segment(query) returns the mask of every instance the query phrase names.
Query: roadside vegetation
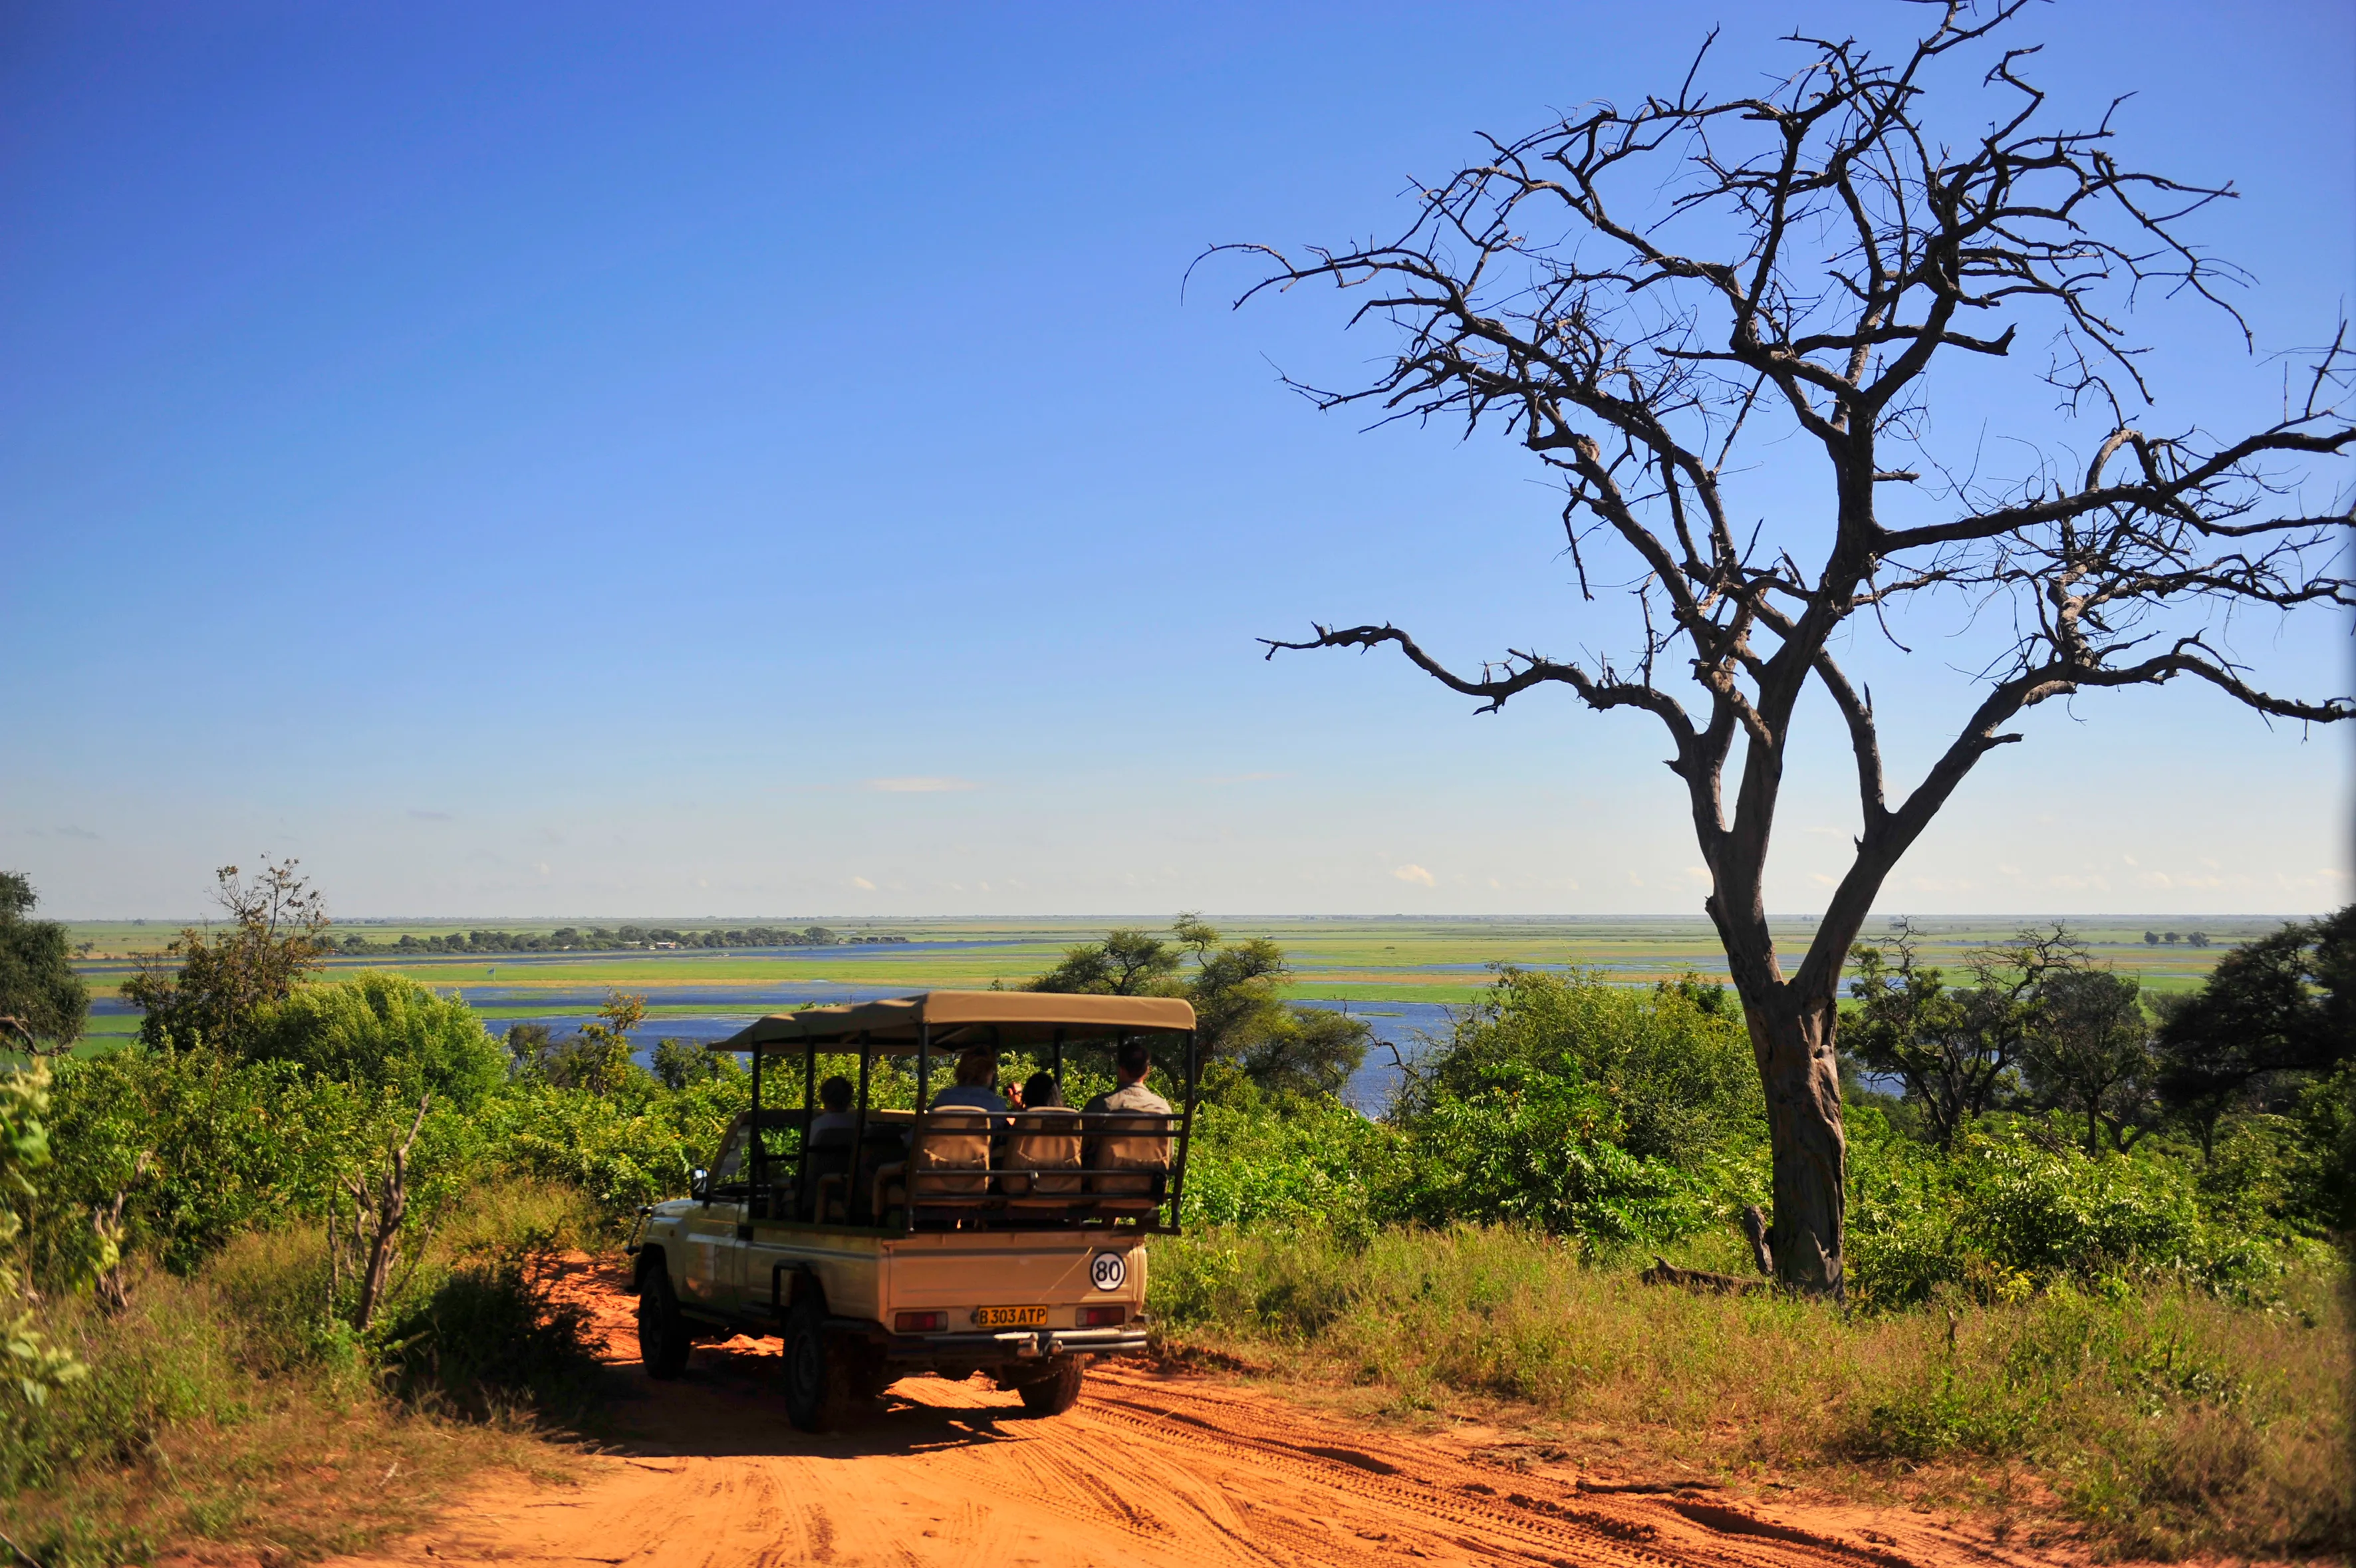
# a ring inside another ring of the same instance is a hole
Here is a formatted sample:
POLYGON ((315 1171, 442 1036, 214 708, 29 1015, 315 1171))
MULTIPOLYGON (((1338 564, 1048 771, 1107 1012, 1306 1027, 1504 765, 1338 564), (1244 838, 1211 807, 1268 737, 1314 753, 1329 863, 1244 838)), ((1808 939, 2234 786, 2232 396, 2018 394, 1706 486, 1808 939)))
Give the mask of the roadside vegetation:
MULTIPOLYGON (((2349 1379, 2342 1263, 2351 1078, 2344 1018, 2351 920, 2344 913, 2231 953, 2207 989, 2159 1013, 2058 930, 1989 950, 1950 980, 1896 943, 1854 959, 1848 1036, 1848 1301, 1805 1301, 1774 1288, 1745 1218, 1768 1197, 1769 1153, 1758 1077, 1739 1007, 1701 980, 1643 988, 1507 966, 1415 1063, 1390 1114, 1370 1121, 1334 1097, 1369 1047, 1363 1021, 1284 1003, 1285 955, 1268 941, 1231 942, 1196 918, 1075 948, 1030 983, 1041 989, 1183 995, 1196 1006, 1210 1058, 1185 1199, 1189 1235, 1155 1250, 1153 1306, 1170 1350, 1213 1349, 1408 1415, 1443 1403, 1500 1402, 1610 1465, 1970 1506, 2034 1536, 2074 1534, 2103 1553, 2325 1552, 2349 1536, 2349 1379)), ((32 918, 32 890, 11 879, 4 1016, 27 1052, 0 1086, 0 1251, 12 1362, 0 1391, 0 1535, 45 1568, 144 1561, 208 1540, 309 1558, 404 1527, 484 1465, 563 1467, 544 1434, 595 1428, 595 1381, 579 1313, 549 1287, 559 1255, 613 1246, 637 1205, 681 1191, 749 1090, 734 1058, 667 1041, 641 1066, 627 1039, 644 1009, 624 994, 573 1036, 520 1026, 496 1038, 462 1002, 381 972, 318 978, 332 944, 322 908, 290 864, 220 879, 224 918, 147 969, 140 1041, 92 1057, 60 1056, 85 1011, 55 929, 32 918)), ((878 1101, 909 1104, 914 1084, 885 1069, 878 1101)))

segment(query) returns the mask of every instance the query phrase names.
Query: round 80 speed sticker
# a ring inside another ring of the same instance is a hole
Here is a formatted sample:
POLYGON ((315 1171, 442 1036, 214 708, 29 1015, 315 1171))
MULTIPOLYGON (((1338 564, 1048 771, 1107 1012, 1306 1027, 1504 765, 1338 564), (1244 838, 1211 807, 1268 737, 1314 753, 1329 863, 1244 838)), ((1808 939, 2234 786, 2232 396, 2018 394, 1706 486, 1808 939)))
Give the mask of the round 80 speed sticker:
POLYGON ((1127 1271, 1125 1256, 1120 1251, 1098 1251, 1091 1260, 1089 1269, 1091 1283, 1097 1290, 1108 1292, 1119 1290, 1126 1283, 1127 1271))

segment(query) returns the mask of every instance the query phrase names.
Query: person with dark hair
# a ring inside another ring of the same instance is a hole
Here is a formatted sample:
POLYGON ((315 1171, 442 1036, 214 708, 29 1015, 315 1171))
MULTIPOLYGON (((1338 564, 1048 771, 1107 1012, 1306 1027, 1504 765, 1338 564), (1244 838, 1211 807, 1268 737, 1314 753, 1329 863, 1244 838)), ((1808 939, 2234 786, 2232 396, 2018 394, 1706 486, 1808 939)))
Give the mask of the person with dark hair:
POLYGON ((821 1133, 840 1133, 846 1139, 854 1131, 856 1120, 851 1110, 855 1088, 848 1078, 838 1075, 830 1078, 819 1086, 819 1099, 823 1109, 811 1122, 809 1131, 813 1138, 821 1133))
POLYGON ((1079 1116, 1065 1105, 1060 1090, 1052 1072, 1035 1072, 1021 1087, 1021 1112, 1012 1120, 1012 1134, 1008 1140, 1001 1189, 1018 1208, 1047 1209, 1051 1215, 1083 1193, 1083 1141, 1078 1132, 1079 1116))
POLYGON ((1083 1159, 1089 1169, 1136 1168, 1138 1175, 1099 1174, 1090 1179, 1093 1191, 1142 1202, 1146 1194, 1158 1192, 1161 1175, 1167 1170, 1169 1122, 1161 1119, 1173 1114, 1169 1101, 1145 1085, 1152 1066, 1150 1053, 1143 1040, 1132 1036, 1120 1042, 1113 1056, 1119 1087, 1089 1101, 1087 1113, 1119 1118, 1090 1125, 1097 1135, 1089 1137, 1083 1159))
POLYGON ((1098 1096, 1085 1109, 1090 1113, 1128 1112, 1172 1115, 1172 1107, 1164 1099, 1145 1085, 1152 1068, 1149 1049, 1141 1039, 1133 1037, 1121 1041, 1113 1057, 1119 1086, 1108 1094, 1098 1096))

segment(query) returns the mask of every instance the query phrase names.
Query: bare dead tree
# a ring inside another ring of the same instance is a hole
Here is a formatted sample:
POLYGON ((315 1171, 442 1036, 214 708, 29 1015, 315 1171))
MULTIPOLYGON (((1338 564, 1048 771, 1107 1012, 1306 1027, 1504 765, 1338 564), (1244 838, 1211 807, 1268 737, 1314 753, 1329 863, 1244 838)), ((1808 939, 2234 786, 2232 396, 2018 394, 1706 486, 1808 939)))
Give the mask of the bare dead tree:
POLYGON ((1801 66, 1770 94, 1716 101, 1696 86, 1708 45, 1675 96, 1590 109, 1514 143, 1489 139, 1487 158, 1419 193, 1414 222, 1396 241, 1287 255, 1267 246, 1228 246, 1275 263, 1244 296, 1317 281, 1362 295, 1350 321, 1387 324, 1402 340, 1372 383, 1336 392, 1287 379, 1323 409, 1369 403, 1386 419, 1444 419, 1509 434, 1558 475, 1569 551, 1588 601, 1598 549, 1626 558, 1633 656, 1566 660, 1519 649, 1468 675, 1447 666, 1396 625, 1323 626, 1280 649, 1398 647, 1419 670, 1491 712, 1526 690, 1561 685, 1595 711, 1640 710, 1665 725, 1713 887, 1706 905, 1728 955, 1766 1090, 1773 1149, 1772 1259, 1788 1286, 1842 1294, 1845 1147, 1834 1046, 1841 963, 1887 875, 2019 714, 2061 696, 2190 678, 2265 715, 2317 724, 2350 717, 2356 700, 2266 691, 2225 637, 2236 616, 2356 603, 2339 559, 2348 509, 2306 505, 2293 465, 2347 454, 2345 331, 2298 366, 2276 421, 2235 439, 2142 429, 2126 409, 2149 396, 2120 315, 2137 295, 2159 290, 2216 304, 2240 275, 2189 242, 2183 220, 2231 194, 2123 167, 2107 113, 2090 130, 2051 129, 2044 94, 2023 75, 2034 52, 1987 42, 2026 3, 1955 4, 1892 65, 1853 42, 1794 36, 1801 66), (1762 885, 1795 711, 1812 680, 1844 718, 1862 817, 1853 856, 1795 972, 1783 970, 1763 912, 1762 885), (1977 703, 1914 787, 1892 799, 1872 694, 1834 655, 1853 619, 1896 640, 1905 610, 1946 602, 1981 627, 2011 620, 2005 649, 1981 671, 1977 703), (2000 483, 1940 463, 1926 446, 1924 376, 1935 360, 2007 360, 2024 325, 2051 327, 2057 351, 2044 372, 2066 416, 2100 419, 2100 436, 2083 465, 2042 457, 2000 483), (1757 524, 1729 493, 1761 443, 1794 435, 1831 480, 1822 514, 1757 524), (1926 94, 1978 46, 1997 55, 1979 84, 1999 105, 1987 128, 1952 147, 1936 140, 1926 94))
MULTIPOLYGON (((385 1168, 370 1179, 346 1174, 339 1182, 352 1200, 351 1234, 359 1291, 353 1326, 365 1333, 384 1294, 386 1283, 402 1248, 402 1230, 408 1214, 408 1156, 426 1114, 432 1094, 422 1095, 415 1120, 402 1142, 390 1152, 385 1168)), ((334 1218, 331 1211, 331 1294, 338 1267, 334 1258, 333 1233, 334 1218)))

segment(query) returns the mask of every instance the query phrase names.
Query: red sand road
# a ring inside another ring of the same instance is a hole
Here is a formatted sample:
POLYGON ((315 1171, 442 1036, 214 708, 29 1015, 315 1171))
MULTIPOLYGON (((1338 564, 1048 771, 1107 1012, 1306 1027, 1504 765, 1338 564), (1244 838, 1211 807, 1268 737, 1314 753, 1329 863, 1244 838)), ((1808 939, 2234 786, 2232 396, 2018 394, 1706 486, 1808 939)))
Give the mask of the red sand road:
POLYGON ((1119 1366, 1094 1369, 1082 1405, 1061 1418, 1033 1419, 988 1384, 916 1378, 896 1384, 879 1412, 850 1431, 813 1438, 789 1426, 775 1394, 775 1343, 699 1347, 684 1379, 659 1385, 635 1373, 635 1339, 622 1283, 583 1261, 566 1287, 593 1307, 626 1398, 627 1441, 586 1459, 579 1485, 498 1482, 470 1494, 433 1527, 380 1554, 340 1564, 628 1564, 632 1568, 712 1568, 797 1563, 937 1565, 1228 1564, 1751 1564, 1765 1568, 1945 1568, 2040 1561, 1949 1531, 1922 1515, 1761 1507, 1697 1490, 1664 1494, 1597 1491, 1574 1467, 1532 1463, 1540 1449, 1489 1429, 1420 1439, 1350 1423, 1223 1380, 1119 1366))

